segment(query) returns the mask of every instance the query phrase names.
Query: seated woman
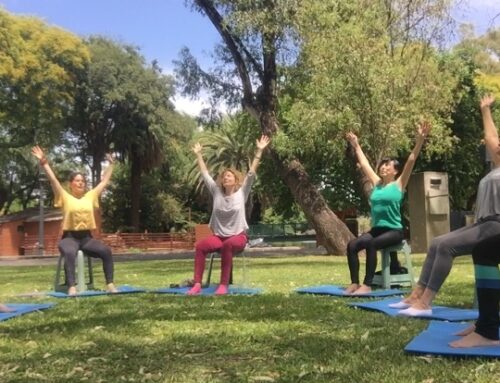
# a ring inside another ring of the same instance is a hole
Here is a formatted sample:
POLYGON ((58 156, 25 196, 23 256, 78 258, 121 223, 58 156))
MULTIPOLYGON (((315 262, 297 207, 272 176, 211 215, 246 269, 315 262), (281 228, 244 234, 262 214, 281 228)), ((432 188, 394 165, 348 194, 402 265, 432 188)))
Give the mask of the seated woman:
POLYGON ((197 142, 193 148, 205 184, 213 197, 213 207, 209 225, 214 234, 196 243, 195 248, 194 285, 188 292, 189 296, 200 294, 202 290, 201 286, 207 253, 220 251, 221 257, 221 273, 220 284, 214 294, 219 295, 228 294, 228 289, 233 255, 243 250, 247 242, 246 231, 248 227, 245 215, 245 203, 249 195, 263 151, 271 141, 264 135, 256 142, 257 150, 246 177, 242 178, 240 174, 233 169, 226 169, 219 175, 217 184, 210 176, 201 152, 203 147, 197 142))
POLYGON ((472 252, 472 256, 474 264, 479 315, 476 324, 457 334, 464 337, 449 344, 455 348, 464 348, 488 346, 500 346, 499 334, 500 320, 500 272, 499 268, 500 260, 500 233, 499 235, 486 239, 475 246, 472 252))
POLYGON ((0 304, 0 313, 6 313, 15 311, 14 309, 10 308, 7 306, 3 304, 0 304))
POLYGON ((347 256, 351 280, 351 284, 345 289, 345 293, 353 295, 371 293, 371 285, 376 270, 377 260, 377 250, 401 243, 403 239, 403 228, 401 218, 401 204, 406 186, 417 158, 430 128, 428 122, 422 122, 418 128, 415 146, 408 158, 400 176, 397 178, 400 168, 398 160, 388 158, 381 161, 376 173, 370 165, 359 144, 357 136, 352 133, 347 133, 347 139, 353 147, 362 171, 372 184, 373 188, 370 198, 372 229, 349 242, 347 248, 347 256), (358 252, 364 249, 366 250, 366 273, 362 285, 359 281, 359 261, 358 252))
POLYGON ((433 239, 424 262, 418 283, 409 296, 402 301, 389 305, 394 308, 401 308, 400 314, 409 316, 432 315, 431 303, 450 272, 454 258, 462 255, 471 254, 472 250, 479 242, 500 234, 500 183, 500 141, 492 117, 490 107, 494 100, 492 96, 486 96, 481 99, 480 105, 483 121, 485 147, 491 157, 494 168, 480 181, 477 194, 475 217, 475 223, 440 236, 433 239))
POLYGON ((113 159, 111 155, 107 155, 109 165, 104 172, 101 182, 93 189, 86 191, 86 180, 82 173, 74 172, 70 175, 69 182, 70 193, 64 189, 53 172, 43 151, 39 146, 34 146, 31 153, 38 159, 49 180, 56 199, 55 207, 61 207, 63 212, 63 235, 58 247, 65 260, 66 281, 68 285, 68 296, 77 294, 75 279, 75 264, 78 250, 81 250, 90 256, 102 259, 106 283, 106 290, 113 293, 118 291, 113 282, 113 276, 114 268, 111 249, 100 241, 91 237, 91 230, 96 229, 94 214, 94 208, 98 208, 98 198, 110 180, 113 168, 113 159))

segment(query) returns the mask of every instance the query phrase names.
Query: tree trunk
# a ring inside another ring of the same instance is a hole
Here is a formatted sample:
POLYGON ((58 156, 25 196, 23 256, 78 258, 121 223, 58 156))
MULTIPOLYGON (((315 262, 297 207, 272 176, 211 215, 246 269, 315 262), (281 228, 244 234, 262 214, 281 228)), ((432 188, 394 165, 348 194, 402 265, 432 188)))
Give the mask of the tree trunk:
POLYGON ((142 185, 141 184, 141 160, 140 156, 132 154, 130 162, 131 162, 130 167, 131 172, 130 177, 131 204, 130 223, 136 233, 140 230, 140 201, 142 185))
MULTIPOLYGON (((328 254, 339 255, 346 255, 347 243, 355 237, 344 223, 332 211, 317 188, 311 181, 303 165, 296 159, 285 162, 271 148, 270 150, 272 159, 281 177, 289 188, 295 200, 303 211, 308 221, 316 231, 317 241, 317 245, 324 246, 328 254)), ((279 123, 274 112, 268 109, 268 111, 261 114, 259 120, 262 132, 270 136, 277 132, 279 128, 279 123)), ((268 102, 266 106, 274 104, 268 102)))
POLYGON ((310 224, 314 227, 317 237, 317 244, 324 246, 328 254, 341 255, 346 254, 347 244, 354 236, 343 222, 331 211, 323 197, 315 186, 311 182, 307 173, 299 161, 293 160, 285 164, 280 160, 275 152, 271 150, 271 156, 279 174, 290 189, 295 200, 299 204, 310 224))

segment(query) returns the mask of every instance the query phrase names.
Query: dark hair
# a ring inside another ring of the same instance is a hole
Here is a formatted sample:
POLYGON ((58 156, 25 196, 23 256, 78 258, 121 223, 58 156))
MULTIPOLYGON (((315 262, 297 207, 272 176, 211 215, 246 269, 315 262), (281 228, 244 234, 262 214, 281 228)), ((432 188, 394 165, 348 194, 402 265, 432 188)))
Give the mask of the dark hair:
POLYGON ((85 184, 87 183, 85 175, 81 172, 78 171, 74 171, 70 173, 68 178, 69 182, 72 182, 76 176, 80 175, 84 180, 85 184))
POLYGON ((377 169, 377 174, 379 173, 380 169, 381 166, 389 163, 392 162, 395 170, 397 170, 396 171, 398 175, 401 169, 401 165, 399 161, 397 159, 389 157, 384 157, 380 162, 377 169))

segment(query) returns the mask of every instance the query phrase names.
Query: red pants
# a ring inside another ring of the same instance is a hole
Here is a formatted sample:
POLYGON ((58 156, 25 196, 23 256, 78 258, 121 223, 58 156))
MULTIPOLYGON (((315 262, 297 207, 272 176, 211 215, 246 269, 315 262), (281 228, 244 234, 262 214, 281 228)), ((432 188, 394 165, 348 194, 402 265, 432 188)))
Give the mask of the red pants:
POLYGON ((230 274, 232 266, 232 259, 234 254, 240 252, 244 249, 247 242, 247 237, 245 232, 229 237, 221 237, 213 235, 197 242, 195 248, 195 262, 194 279, 195 283, 202 283, 203 274, 205 267, 205 262, 207 254, 214 252, 220 251, 221 259, 221 277, 220 284, 227 285, 229 284, 230 274))

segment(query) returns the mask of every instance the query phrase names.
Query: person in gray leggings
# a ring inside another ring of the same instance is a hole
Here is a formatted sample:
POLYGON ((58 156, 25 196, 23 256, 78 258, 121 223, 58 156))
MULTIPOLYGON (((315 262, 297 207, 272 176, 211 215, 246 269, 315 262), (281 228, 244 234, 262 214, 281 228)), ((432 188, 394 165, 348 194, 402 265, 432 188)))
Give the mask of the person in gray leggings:
POLYGON ((454 257, 470 254, 477 243, 500 234, 500 183, 500 143, 498 134, 491 115, 491 106, 494 101, 493 96, 484 96, 480 102, 484 131, 484 139, 487 150, 492 160, 493 169, 480 181, 477 194, 475 217, 475 223, 444 235, 438 236, 432 241, 425 260, 418 283, 409 296, 401 301, 388 306, 402 309, 398 313, 409 316, 432 315, 432 302, 449 273, 451 269, 454 257))

